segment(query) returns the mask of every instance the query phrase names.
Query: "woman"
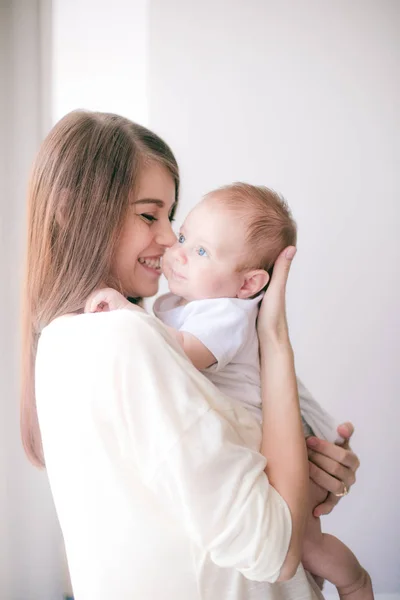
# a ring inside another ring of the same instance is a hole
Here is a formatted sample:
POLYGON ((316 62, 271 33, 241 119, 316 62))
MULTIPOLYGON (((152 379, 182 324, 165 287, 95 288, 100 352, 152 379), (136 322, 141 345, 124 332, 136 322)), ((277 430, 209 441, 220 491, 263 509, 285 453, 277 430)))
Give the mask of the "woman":
MULTIPOLYGON (((140 311, 81 314, 87 296, 99 287, 112 286, 136 300, 156 294, 160 272, 160 258, 175 239, 170 224, 178 201, 179 183, 178 166, 168 146, 153 133, 117 115, 81 112, 68 114, 54 127, 43 144, 35 164, 29 192, 28 245, 24 319, 25 327, 22 409, 22 435, 27 454, 35 464, 46 467, 65 542, 76 600, 128 599, 155 600, 225 599, 238 600, 317 598, 318 590, 299 564, 306 512, 307 466, 293 363, 284 310, 284 290, 294 248, 280 255, 259 319, 262 371, 268 370, 268 382, 263 389, 263 404, 269 415, 264 426, 268 464, 259 452, 260 430, 247 411, 224 398, 188 361, 157 319, 140 311)), ((351 451, 318 441, 313 455, 313 478, 330 492, 339 494, 353 483, 358 460, 351 451)))

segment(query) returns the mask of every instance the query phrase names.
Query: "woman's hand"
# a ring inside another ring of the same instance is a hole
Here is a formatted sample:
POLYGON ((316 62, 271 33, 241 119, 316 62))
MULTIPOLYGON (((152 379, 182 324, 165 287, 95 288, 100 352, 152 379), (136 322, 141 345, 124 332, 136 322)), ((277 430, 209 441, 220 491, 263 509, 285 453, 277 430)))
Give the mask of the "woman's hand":
POLYGON ((289 341, 288 330, 286 315, 286 305, 285 301, 286 285, 292 261, 296 253, 296 248, 290 245, 280 254, 274 265, 271 280, 262 302, 258 317, 257 326, 261 346, 264 338, 273 336, 279 341, 289 341))
POLYGON ((354 431, 354 426, 350 423, 344 423, 338 427, 338 432, 346 441, 340 446, 315 437, 311 437, 307 439, 307 444, 310 472, 310 478, 320 486, 329 492, 328 496, 323 503, 316 507, 313 514, 316 517, 330 513, 342 496, 347 494, 354 483, 356 479, 355 475, 360 463, 358 458, 354 452, 352 452, 349 446, 349 441, 354 431))

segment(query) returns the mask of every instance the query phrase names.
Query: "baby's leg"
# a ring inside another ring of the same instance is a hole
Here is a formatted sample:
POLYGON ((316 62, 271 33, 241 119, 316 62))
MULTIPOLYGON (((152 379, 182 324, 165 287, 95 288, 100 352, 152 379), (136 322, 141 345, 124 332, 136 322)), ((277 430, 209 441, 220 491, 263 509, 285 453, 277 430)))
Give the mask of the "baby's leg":
POLYGON ((320 519, 313 516, 313 509, 326 498, 326 491, 310 480, 310 499, 309 516, 304 541, 302 562, 305 568, 312 574, 327 580, 336 585, 340 598, 347 600, 373 600, 373 594, 371 582, 368 573, 362 568, 357 559, 350 549, 338 539, 331 535, 322 533, 320 519))

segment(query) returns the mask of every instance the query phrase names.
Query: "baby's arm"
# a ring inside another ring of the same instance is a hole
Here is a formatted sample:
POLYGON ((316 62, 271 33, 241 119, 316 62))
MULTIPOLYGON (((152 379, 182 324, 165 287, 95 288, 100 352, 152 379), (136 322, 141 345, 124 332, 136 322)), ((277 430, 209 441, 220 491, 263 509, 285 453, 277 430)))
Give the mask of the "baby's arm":
POLYGON ((204 370, 217 362, 216 358, 208 348, 193 335, 187 332, 176 332, 181 336, 179 340, 186 354, 193 364, 198 370, 204 370))
POLYGON ((189 359, 198 370, 204 370, 217 362, 215 357, 211 352, 200 340, 190 333, 184 331, 180 331, 165 325, 168 330, 174 339, 176 339, 189 359))
POLYGON ((202 371, 214 365, 220 370, 233 361, 247 339, 249 328, 249 319, 246 311, 231 298, 216 298, 203 301, 190 303, 185 311, 179 327, 180 344, 188 357, 196 368, 202 371))

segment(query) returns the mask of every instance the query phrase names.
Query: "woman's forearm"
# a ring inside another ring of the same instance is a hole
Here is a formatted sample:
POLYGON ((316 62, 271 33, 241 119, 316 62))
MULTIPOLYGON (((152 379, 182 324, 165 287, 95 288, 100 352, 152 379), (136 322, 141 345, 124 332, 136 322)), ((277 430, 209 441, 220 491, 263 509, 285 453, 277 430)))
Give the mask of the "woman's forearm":
POLYGON ((292 521, 292 534, 287 556, 281 570, 280 579, 285 580, 290 578, 295 574, 301 557, 302 543, 307 513, 308 475, 308 463, 300 414, 293 353, 289 340, 278 340, 274 337, 261 344, 261 368, 263 419, 262 453, 268 460, 266 472, 271 484, 285 500, 291 513, 292 521))

